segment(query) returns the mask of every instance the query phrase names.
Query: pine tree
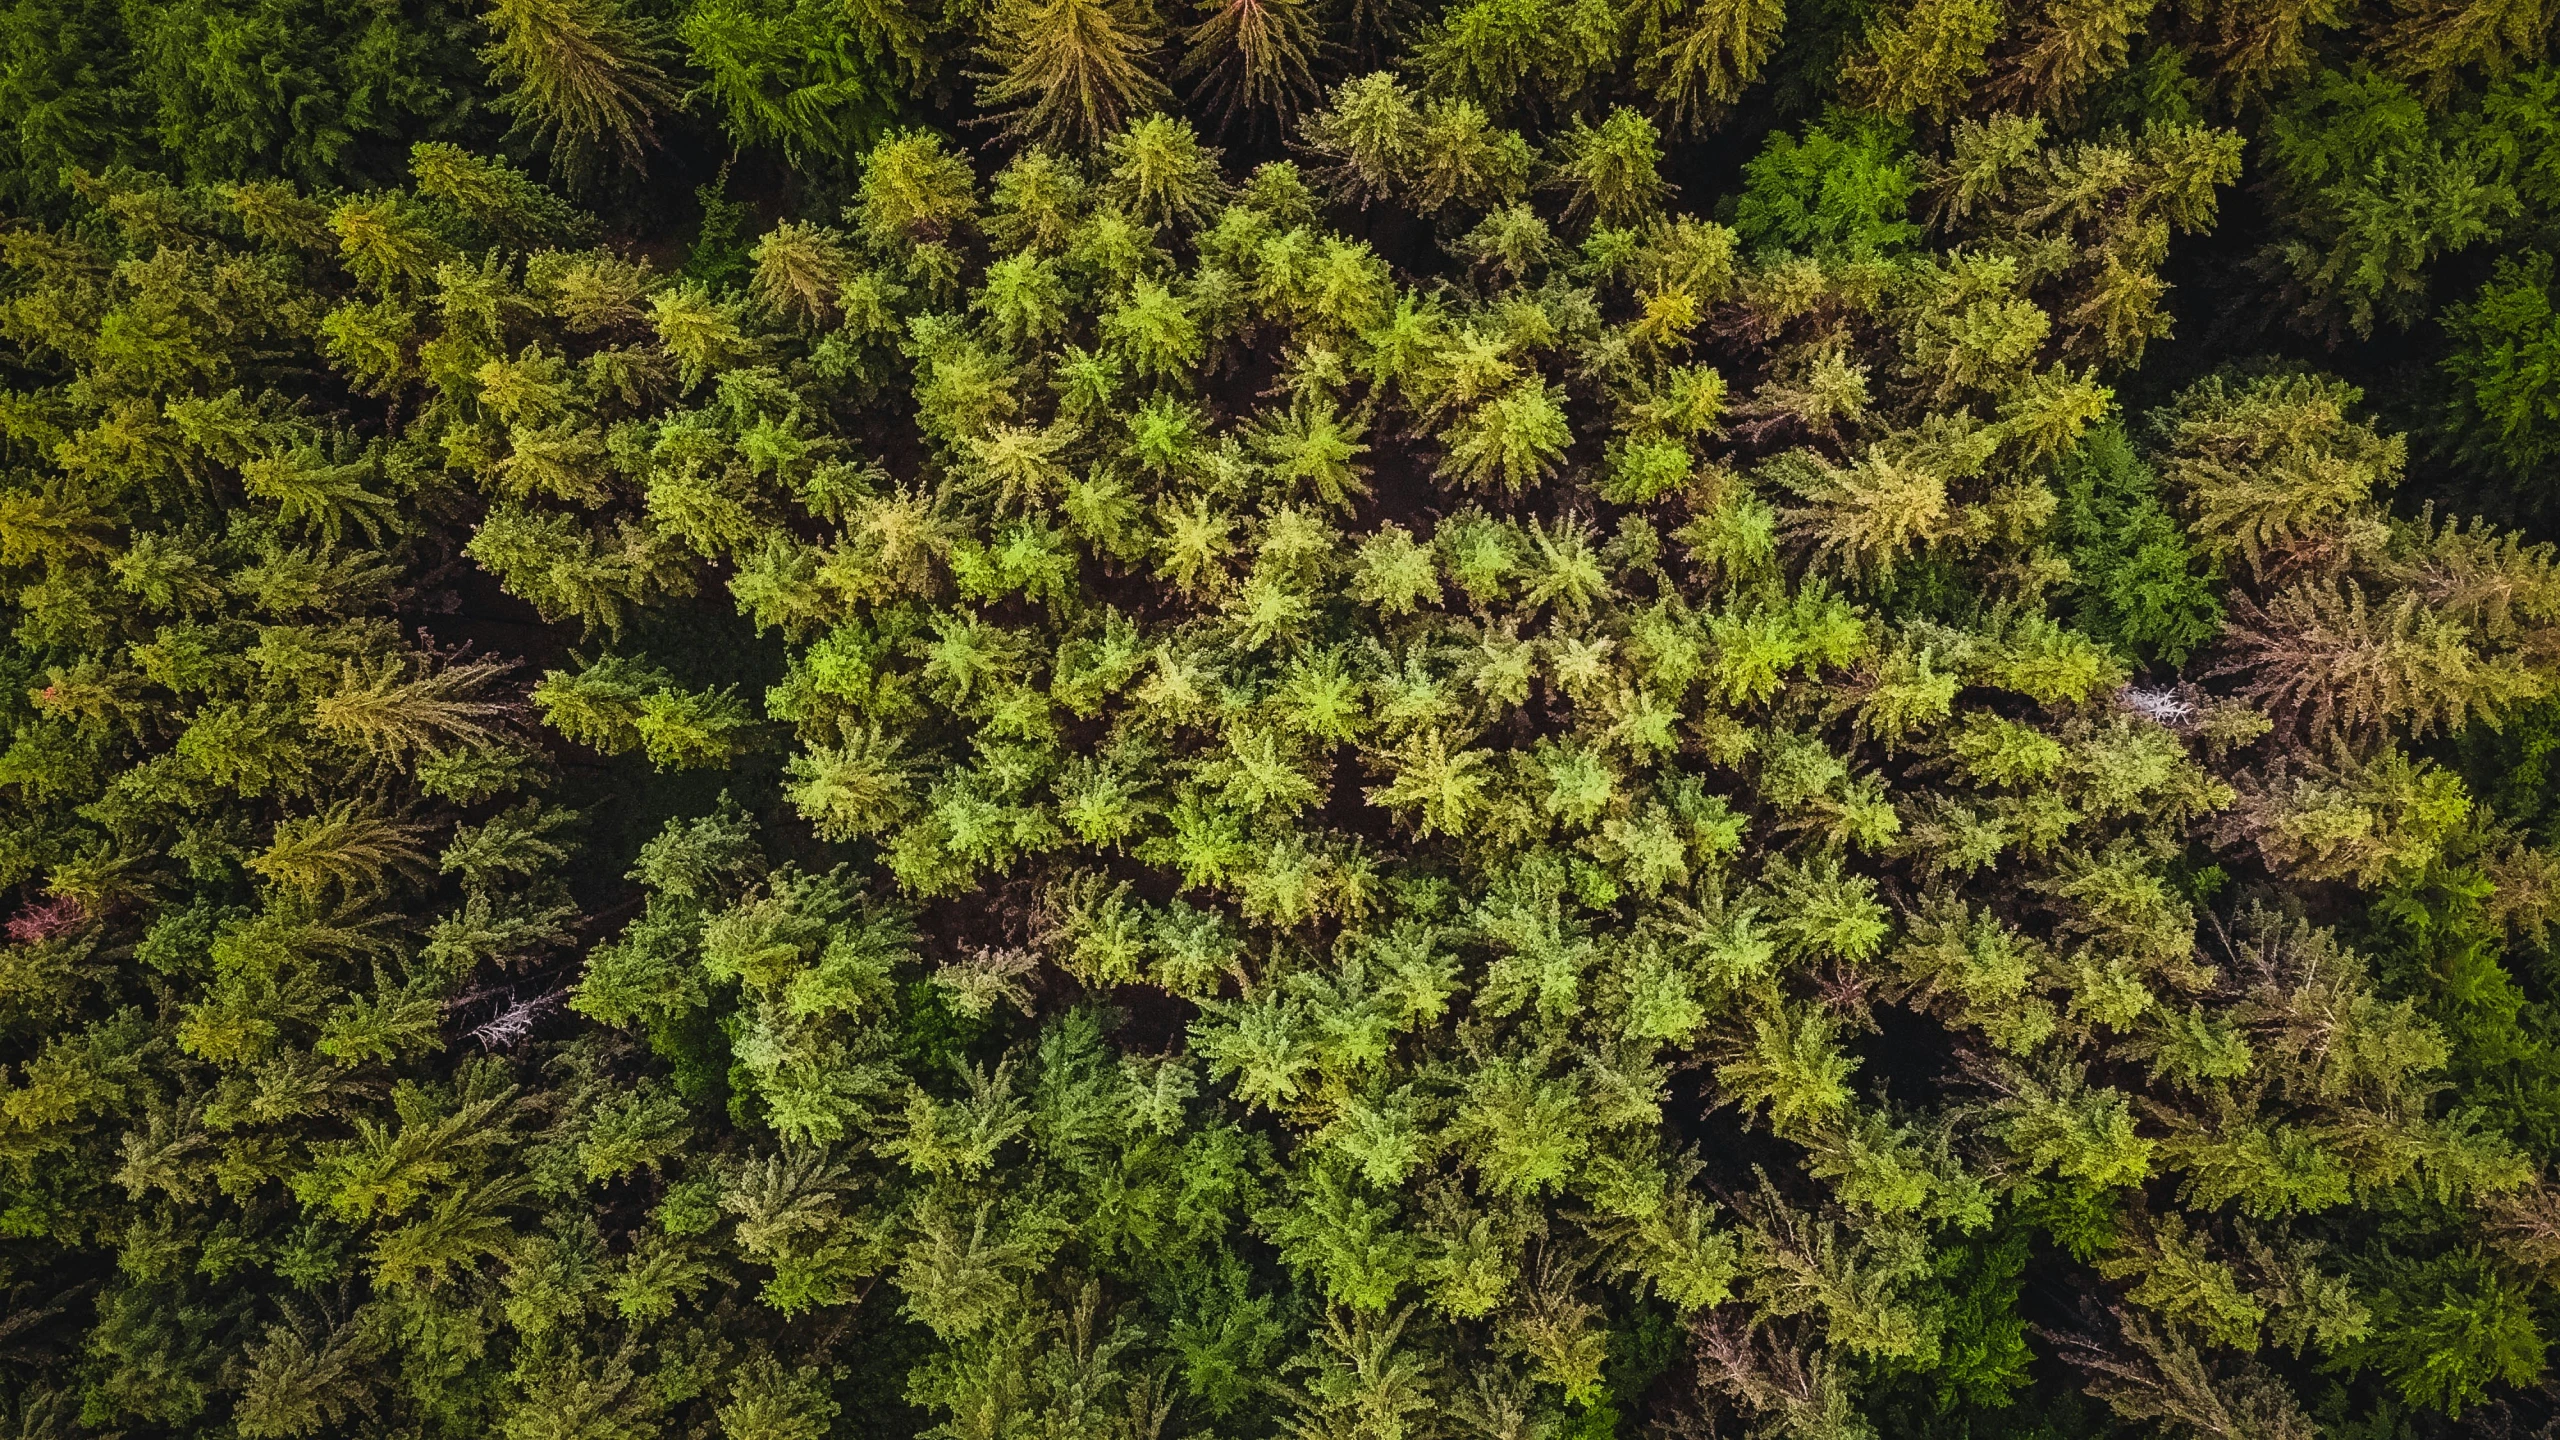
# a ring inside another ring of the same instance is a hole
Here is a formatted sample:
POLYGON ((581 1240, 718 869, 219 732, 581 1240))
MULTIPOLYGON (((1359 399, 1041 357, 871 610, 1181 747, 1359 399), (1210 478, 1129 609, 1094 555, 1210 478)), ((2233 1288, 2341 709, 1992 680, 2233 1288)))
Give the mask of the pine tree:
POLYGON ((1657 101, 1667 121, 1675 127, 1697 126, 1736 103, 1759 75, 1779 45, 1786 16, 1782 0, 1703 0, 1688 9, 1653 2, 1633 8, 1636 28, 1632 44, 1636 79, 1657 101))
POLYGON ((1472 0, 1450 8, 1415 47, 1415 60, 1432 90, 1473 100, 1495 114, 1535 108, 1561 107, 1615 63, 1619 49, 1618 20, 1599 0, 1472 0))
POLYGON ((1923 110, 1940 117, 1962 104, 1989 69, 1988 53, 2005 23, 2002 7, 1983 0, 1922 0, 1899 12, 1879 12, 1869 23, 1860 52, 1844 70, 1843 81, 1861 104, 1889 117, 1902 118, 1923 110))
POLYGON ((1659 176, 1659 132, 1637 112, 1617 108, 1597 127, 1579 124, 1561 140, 1557 182, 1569 190, 1568 217, 1586 216, 1598 225, 1631 229, 1652 218, 1672 188, 1659 176))
POLYGON ((454 743, 481 748, 501 739, 517 707, 508 700, 488 697, 484 689, 512 668, 508 662, 483 658, 417 671, 398 663, 384 665, 368 674, 348 661, 339 689, 314 703, 314 720, 319 730, 366 750, 396 759, 433 756, 454 743))
POLYGON ((852 262, 840 235, 824 227, 802 224, 785 224, 768 233, 755 248, 756 273, 749 289, 754 298, 771 312, 815 325, 836 317, 839 297, 853 277, 852 262))
POLYGON ((2464 71, 2474 71, 2494 80, 2547 49, 2555 16, 2552 7, 2543 0, 2394 0, 2395 18, 2381 36, 2379 49, 2396 70, 2419 78, 2431 95, 2445 95, 2464 71))
POLYGON ((919 76, 927 61, 927 28, 902 5, 826 6, 802 3, 761 4, 748 0, 713 0, 687 7, 676 32, 692 68, 704 77, 688 98, 707 98, 717 109, 727 133, 740 145, 775 147, 795 163, 842 162, 886 128, 901 91, 919 76))
POLYGON ((2490 151, 2431 122, 2421 99, 2393 79, 2375 73, 2324 71, 2295 94, 2271 126, 2268 145, 2274 195, 2288 222, 2257 263, 2288 282, 2298 324, 2317 333, 2370 335, 2381 325, 2407 326, 2425 309, 2428 268, 2437 258, 2498 237, 2516 213, 2517 197, 2490 151))
POLYGON ((2017 47, 1988 89, 1997 98, 2011 102, 2024 101, 2030 110, 2047 113, 2068 109, 2089 86, 2121 70, 2127 62, 2130 44, 2158 0, 2056 0, 2020 29, 2017 47))
POLYGON ((656 141, 656 116, 676 98, 661 66, 657 43, 644 24, 625 15, 616 0, 495 0, 485 19, 494 37, 481 54, 507 92, 501 101, 528 135, 560 152, 560 163, 577 174, 606 161, 637 168, 656 141))
POLYGON ((1317 88, 1313 67, 1325 47, 1303 0, 1204 0, 1196 7, 1201 18, 1184 32, 1185 54, 1176 74, 1194 77, 1194 98, 1226 131, 1241 127, 1247 134, 1286 133, 1317 88))
MULTIPOLYGON (((2553 1249, 2534 1160, 2560 1132, 2560 1030, 2538 969, 2558 866, 2543 850, 2560 563, 2535 537, 2471 517, 2469 461, 2390 434, 2350 379, 2229 358, 2268 296, 2409 317, 2490 277, 2454 324, 2473 401, 2530 419, 2540 277, 2517 256, 2542 244, 2553 77, 2526 71, 2446 102, 2354 69, 2361 37, 2297 10, 1801 13, 1779 48, 1775 6, 1458 8, 1429 32, 1415 83, 1371 73, 1298 122, 1299 156, 1248 169, 1160 95, 1091 122, 1070 94, 1008 162, 870 108, 892 94, 973 119, 939 68, 977 13, 710 0, 666 17, 701 59, 679 165, 745 144, 700 223, 633 186, 596 218, 486 155, 468 102, 415 145, 443 10, 385 12, 344 68, 270 37, 300 3, 71 14, 35 0, 0 24, 0 85, 30 97, 0 164, 96 157, 0 238, 0 631, 0 1409, 18 1429, 533 1435, 1109 1434, 2102 1431, 2115 1416, 2219 1435, 2457 1427, 2530 1429, 2553 1249), (2239 135, 2197 118, 2246 89, 2218 46, 2255 25, 2267 46, 2270 223, 2338 285, 2193 246, 2240 173, 2239 135), (1729 196, 1638 107, 1687 34, 1695 112, 1741 132, 1840 95, 1936 122, 1844 109, 1772 134, 1729 196), (2464 274, 2402 241, 2451 174, 2508 192, 2464 274), (60 137, 59 31, 97 50, 97 136, 60 137), (261 70, 296 99, 155 95, 199 34, 208 86, 261 70), (217 121, 194 149, 114 131, 128 104, 217 121), (109 160, 240 165, 316 176, 173 182, 109 160), (2036 1333, 2029 1270, 2090 1303, 2036 1333), (2314 39, 2337 75, 2271 82, 2314 39), (347 102, 340 74, 414 87, 347 102)), ((2396 362, 2424 375, 2443 357, 2416 325, 2396 362)))
POLYGON ((2320 32, 2338 27, 2347 17, 2347 8, 2333 0, 2250 0, 2241 4, 2199 8, 2201 18, 2213 27, 2210 49, 2216 63, 2216 77, 2235 100, 2247 101, 2309 72, 2314 62, 2314 44, 2320 32))
POLYGON ((1028 139, 1081 148, 1093 146, 1129 119, 1164 105, 1170 94, 1148 64, 1158 44, 1156 17, 1138 0, 1006 0, 988 13, 977 100, 1002 118, 1009 132, 1028 139))

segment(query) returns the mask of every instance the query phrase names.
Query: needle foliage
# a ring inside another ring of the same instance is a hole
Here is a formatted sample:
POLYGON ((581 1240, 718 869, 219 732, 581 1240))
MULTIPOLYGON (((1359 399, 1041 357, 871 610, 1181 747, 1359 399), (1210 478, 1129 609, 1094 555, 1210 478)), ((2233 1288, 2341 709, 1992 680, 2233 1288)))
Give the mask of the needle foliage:
POLYGON ((570 1440, 1419 1440, 2528 1437, 2560 1427, 2560 1000, 2560 568, 2541 482, 2560 446, 2560 69, 2535 0, 2020 1, 1534 0, 947 0, 9 0, 0 20, 0 1436, 570 1440))

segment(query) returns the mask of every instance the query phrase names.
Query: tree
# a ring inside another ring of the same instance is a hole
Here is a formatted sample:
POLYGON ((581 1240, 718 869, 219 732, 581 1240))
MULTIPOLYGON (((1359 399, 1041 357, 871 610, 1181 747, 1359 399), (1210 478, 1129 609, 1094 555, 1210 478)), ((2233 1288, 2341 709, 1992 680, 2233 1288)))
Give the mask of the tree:
POLYGON ((1091 146, 1131 117, 1163 105, 1170 95, 1148 63, 1158 43, 1156 17, 1138 0, 1007 0, 989 11, 981 57, 989 68, 981 73, 978 97, 1016 136, 1064 145, 1091 146))
POLYGON ((2456 385, 2449 428, 2468 452, 2504 473, 2521 474, 2546 461, 2560 444, 2553 427, 2560 419, 2560 390, 2554 389, 2554 345, 2560 343, 2560 321, 2551 303, 2553 261, 2547 254, 2529 253, 2520 259, 2500 256, 2494 276, 2468 300, 2447 308, 2443 320, 2459 344, 2441 363, 2456 385))
POLYGON ((1581 93, 1616 61, 1619 41, 1616 15, 1596 0, 1471 0, 1450 8, 1416 46, 1416 62, 1432 90, 1472 100, 1497 115, 1525 109, 1559 107, 1581 93))
POLYGON ((2010 101, 2026 100, 2037 111, 2067 110, 2090 85, 2115 73, 2127 63, 2131 42, 2154 7, 2156 0, 2057 0, 2023 29, 2016 49, 1989 88, 1999 98, 2010 101))
POLYGON ((1566 213, 1571 217, 1586 216, 1598 225, 1629 229, 1652 217, 1671 189, 1659 174, 1659 134, 1638 112, 1616 108, 1598 127, 1577 124, 1562 140, 1558 179, 1572 194, 1566 213))
POLYGON ((1313 66, 1324 47, 1313 18, 1301 0, 1203 0, 1197 8, 1201 18, 1184 32, 1185 54, 1177 73, 1194 77, 1195 98, 1226 130, 1242 126, 1247 133, 1286 132, 1317 89, 1313 66))
POLYGON ((2493 79, 2504 75, 2546 45, 2554 18, 2550 6, 2532 0, 2395 0, 2396 18, 2381 38, 2380 48, 2398 70, 2421 77, 2430 93, 2440 96, 2450 89, 2459 73, 2475 68, 2493 79))
POLYGON ((655 142, 655 115, 676 98, 661 66, 657 43, 646 27, 625 15, 616 0, 495 0, 485 19, 494 39, 481 53, 507 91, 500 101, 524 132, 557 151, 568 170, 580 174, 606 160, 637 168, 655 142))
POLYGON ((1807 127, 1802 139, 1780 131, 1746 169, 1747 186, 1737 203, 1734 225, 1746 244, 1785 246, 1825 256, 1879 253, 1908 244, 1919 234, 1909 217, 1917 182, 1902 133, 1892 126, 1843 118, 1807 127))
POLYGON ((2424 312, 2427 267, 2438 257, 2499 236, 2517 206, 2513 190, 2475 140, 2439 133, 2416 95, 2381 74, 2328 72, 2316 78, 2275 121, 2269 140, 2277 193, 2292 218, 2291 234, 2273 243, 2260 263, 2291 279, 2301 324, 2370 335, 2380 323, 2404 327, 2424 312))
POLYGON ((1674 127, 1698 125, 1735 103, 1757 78, 1778 46, 1786 16, 1782 0, 1702 0, 1688 8, 1652 3, 1634 8, 1636 28, 1632 51, 1637 81, 1656 98, 1662 113, 1674 127))
POLYGON ((676 33, 693 68, 704 77, 687 99, 702 98, 716 108, 728 133, 740 145, 777 147, 794 163, 847 160, 886 130, 900 92, 919 79, 926 61, 924 27, 900 6, 856 7, 746 0, 711 0, 687 8, 676 33))
POLYGON ((2330 0, 2252 0, 2248 3, 2215 8, 2208 16, 2214 28, 2207 49, 2214 59, 2217 80, 2237 100, 2246 100, 2309 73, 2315 61, 2314 46, 2320 32, 2338 27, 2347 17, 2347 8, 2330 0))
POLYGON ((1921 0, 1906 9, 1878 12, 1869 22, 1860 52, 1844 70, 1843 79, 1862 106, 1896 120, 1924 110, 1941 117, 1964 102, 1989 68, 1988 52, 2001 31, 2002 7, 1979 0, 1921 0))
MULTIPOLYGON (((438 8, 359 9, 244 59, 307 1, 85 11, 29 0, 0 28, 19 162, 84 159, 0 243, 0 1407, 19 1430, 559 1435, 1116 1435, 2100 1432, 2117 1418, 2222 1436, 2532 1427, 2560 1210, 2533 1165, 2560 1130, 2560 1016, 2548 994, 2560 556, 2470 509, 2505 494, 2456 448, 2392 433, 2460 385, 2487 441, 2531 447, 2560 73, 2464 60, 2444 100, 2319 6, 1948 8, 1458 6, 1319 103, 1316 17, 1228 10, 1198 42, 1318 107, 1275 137, 1152 89, 1156 16, 737 0, 543 14, 652 65, 667 168, 717 172, 699 216, 635 179, 591 217, 509 162, 347 76, 444 82, 438 8), (2305 366, 2256 355, 2253 321, 2303 304, 2348 330, 2358 303, 2400 338, 2305 366), (2448 167, 2512 198, 2459 250, 2392 239, 2448 167), (2243 178, 2262 183, 2268 236, 2321 262, 2255 271, 2200 237, 2243 178), (1015 91, 991 118, 939 66, 981 40, 1015 91), (176 178, 161 106, 204 121, 209 185, 176 178), (2088 1305, 2043 1315, 2029 1267, 2088 1305), (1739 182, 1699 159, 1743 137, 1739 182)), ((1330 15, 1356 53, 1394 14, 1330 15)))

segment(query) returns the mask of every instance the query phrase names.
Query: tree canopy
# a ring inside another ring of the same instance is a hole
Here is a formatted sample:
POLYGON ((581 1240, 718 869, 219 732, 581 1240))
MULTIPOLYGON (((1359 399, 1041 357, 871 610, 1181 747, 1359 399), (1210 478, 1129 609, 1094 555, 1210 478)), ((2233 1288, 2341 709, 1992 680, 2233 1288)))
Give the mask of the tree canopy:
POLYGON ((1606 1440, 2545 1435, 2560 1423, 2545 1337, 2560 1323, 2560 557, 2540 481, 2560 449, 2555 14, 2508 0, 2222 6, 1607 0, 996 0, 403 0, 15 0, 0 22, 0 1174, 0 1435, 458 1439, 1606 1440))

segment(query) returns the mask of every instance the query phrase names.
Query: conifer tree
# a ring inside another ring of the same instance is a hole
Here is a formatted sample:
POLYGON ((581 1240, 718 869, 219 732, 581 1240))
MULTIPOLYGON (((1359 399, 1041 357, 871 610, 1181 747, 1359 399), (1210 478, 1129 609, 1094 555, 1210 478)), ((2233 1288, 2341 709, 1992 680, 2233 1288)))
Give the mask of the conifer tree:
POLYGON ((26 3, 0 17, 0 159, 27 205, 0 251, 0 1416, 28 1435, 1400 1436, 2532 1433, 2560 1264, 2560 1013, 2548 993, 2560 570, 2529 488, 2543 443, 2560 89, 2533 6, 1767 5, 1099 8, 720 1, 507 7, 26 3), (638 157, 715 180, 686 208, 631 174, 592 216, 486 145, 501 100, 568 179, 638 157))
POLYGON ((1632 8, 1636 28, 1631 42, 1635 77, 1675 124, 1696 124, 1734 104, 1757 78, 1779 44, 1786 17, 1782 0, 1702 0, 1691 7, 1649 3, 1632 8))
POLYGON ((1869 22, 1860 51, 1843 71, 1844 83, 1861 104, 1897 119, 1923 110, 1938 116, 1963 103, 1989 67, 1988 52, 2004 27, 2003 7, 1980 0, 1921 0, 1904 10, 1878 12, 1869 22))
POLYGON ((1169 95, 1150 62, 1158 45, 1157 19, 1140 0, 1006 0, 987 13, 978 99, 1016 135, 1062 145, 1091 146, 1131 116, 1159 107, 1169 95))
POLYGON ((529 136, 562 152, 562 162, 574 170, 606 161, 637 166, 656 141, 656 115, 674 100, 657 44, 643 23, 625 14, 617 0, 495 0, 485 18, 493 39, 482 54, 505 93, 500 102, 529 136))
POLYGON ((1197 102, 1225 128, 1286 132, 1316 90, 1313 66, 1325 47, 1314 18, 1300 0, 1226 0, 1198 5, 1199 19, 1184 32, 1185 54, 1177 73, 1193 77, 1197 102))

